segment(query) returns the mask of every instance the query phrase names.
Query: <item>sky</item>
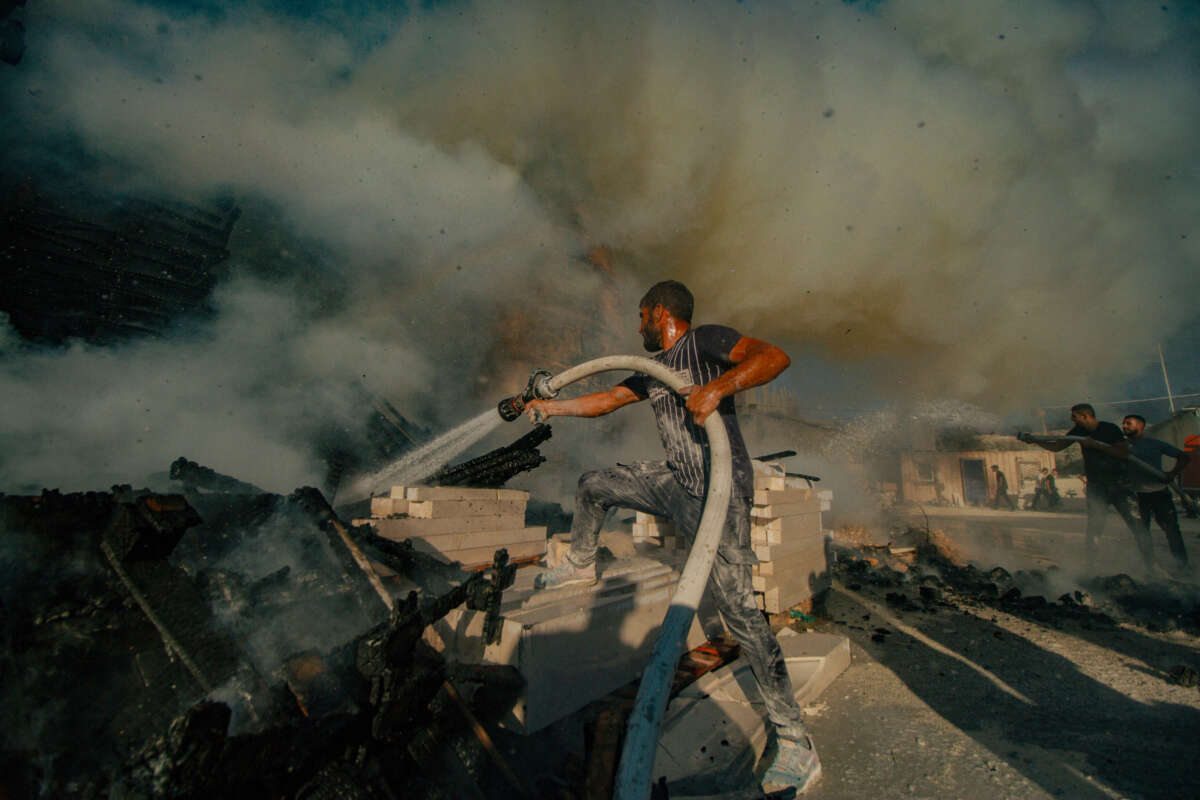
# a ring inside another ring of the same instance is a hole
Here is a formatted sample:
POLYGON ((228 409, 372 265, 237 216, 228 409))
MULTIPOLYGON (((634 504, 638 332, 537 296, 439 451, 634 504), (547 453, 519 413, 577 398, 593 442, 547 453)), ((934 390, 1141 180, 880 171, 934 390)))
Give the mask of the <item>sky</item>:
MULTIPOLYGON (((92 185, 116 194, 193 198, 232 195, 244 212, 233 237, 229 276, 214 291, 211 317, 181 321, 163 337, 103 345, 31 346, 0 323, 0 390, 10 408, 0 423, 0 491, 45 485, 81 489, 139 480, 183 455, 277 492, 316 481, 321 472, 310 438, 323 424, 358 425, 363 386, 435 431, 469 418, 524 382, 522 374, 488 382, 494 327, 515 311, 537 312, 537 295, 592 306, 601 286, 578 258, 596 243, 612 248, 621 302, 634 305, 642 287, 668 276, 686 282, 697 295, 697 322, 720 322, 786 347, 795 363, 781 381, 814 409, 956 404, 1005 421, 1046 405, 1162 394, 1157 347, 1163 344, 1175 392, 1198 392, 1196 280, 1200 272, 1200 19, 1195 4, 1086 0, 883 0, 879 2, 439 3, 408 7, 379 2, 136 2, 132 0, 35 0, 21 10, 27 48, 21 65, 0 70, 5 175, 92 185)), ((631 310, 627 351, 639 348, 631 310)))

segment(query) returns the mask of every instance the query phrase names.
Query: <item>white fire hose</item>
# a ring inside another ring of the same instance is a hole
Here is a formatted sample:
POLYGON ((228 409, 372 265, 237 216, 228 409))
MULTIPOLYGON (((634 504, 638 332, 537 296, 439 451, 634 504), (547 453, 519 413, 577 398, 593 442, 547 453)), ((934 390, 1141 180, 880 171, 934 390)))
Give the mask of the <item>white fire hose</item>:
MULTIPOLYGON (((1136 467, 1148 475, 1162 482, 1179 497, 1185 509, 1195 512, 1195 501, 1185 493, 1159 469, 1131 455, 1127 455, 1127 460, 1136 467)), ((1082 443, 1088 441, 1097 441, 1090 437, 1067 435, 1053 436, 1043 435, 1025 434, 1022 440, 1035 443, 1046 443, 1051 444, 1065 441, 1082 443)))
MULTIPOLYGON (((664 619, 649 662, 644 671, 629 722, 616 780, 614 797, 620 800, 645 800, 650 796, 653 767, 658 737, 677 663, 716 557, 732 491, 732 465, 729 441, 721 414, 715 409, 704 422, 710 448, 710 471, 708 489, 701 519, 689 556, 664 619)), ((645 357, 631 356, 608 356, 588 361, 550 377, 544 377, 534 383, 534 394, 543 399, 551 399, 564 387, 578 380, 604 371, 629 370, 649 375, 678 393, 690 384, 664 365, 645 357)))

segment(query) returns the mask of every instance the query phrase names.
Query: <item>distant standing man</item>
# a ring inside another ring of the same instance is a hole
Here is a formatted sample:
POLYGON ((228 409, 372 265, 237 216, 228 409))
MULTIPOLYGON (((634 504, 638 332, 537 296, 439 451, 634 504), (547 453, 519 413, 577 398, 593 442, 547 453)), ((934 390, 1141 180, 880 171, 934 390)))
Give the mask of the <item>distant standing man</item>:
MULTIPOLYGON (((1139 515, 1148 537, 1152 516, 1166 535, 1171 552, 1175 559, 1177 572, 1189 573, 1189 562, 1179 525, 1173 498, 1166 482, 1158 480, 1131 463, 1130 475, 1137 498, 1139 515)), ((1167 442, 1144 435, 1146 421, 1141 415, 1131 414, 1123 418, 1122 429, 1129 441, 1130 455, 1162 472, 1162 455, 1176 459, 1174 466, 1166 475, 1167 481, 1173 481, 1186 467, 1190 460, 1188 455, 1167 442)))
POLYGON ((999 469, 998 465, 993 464, 991 468, 994 473, 996 486, 995 493, 992 504, 993 508, 998 509, 1002 501, 1007 504, 1008 509, 1012 511, 1016 510, 1012 499, 1008 492, 1008 484, 1005 474, 999 469))
POLYGON ((787 355, 776 346, 720 325, 691 326, 693 296, 681 282, 665 281, 652 286, 639 303, 640 328, 644 346, 657 361, 685 376, 693 385, 685 398, 657 380, 637 373, 612 389, 565 400, 532 400, 525 407, 534 422, 553 416, 596 417, 649 398, 667 457, 665 461, 636 463, 583 473, 577 489, 570 551, 562 564, 539 575, 534 585, 547 589, 596 581, 597 534, 611 508, 620 507, 671 518, 677 528, 693 541, 702 514, 709 476, 709 442, 702 423, 714 410, 722 416, 731 443, 733 483, 727 516, 707 587, 730 632, 740 642, 777 735, 778 753, 763 780, 764 785, 805 790, 819 777, 821 766, 795 698, 781 647, 756 603, 752 586, 752 567, 757 561, 750 544, 750 511, 753 494, 752 466, 735 415, 733 394, 772 380, 791 363, 787 355))
MULTIPOLYGON (((1086 568, 1090 573, 1095 567, 1096 543, 1103 531, 1108 507, 1113 507, 1121 517, 1133 536, 1147 572, 1153 567, 1153 556, 1149 534, 1135 516, 1132 508, 1134 500, 1128 477, 1128 445, 1121 430, 1114 424, 1097 420, 1094 409, 1090 404, 1083 403, 1072 406, 1070 416, 1075 425, 1066 436, 1089 437, 1080 443, 1083 457, 1088 517, 1086 539, 1086 568)), ((1051 452, 1061 451, 1075 442, 1068 441, 1037 442, 1028 434, 1021 434, 1021 440, 1034 443, 1051 452)))

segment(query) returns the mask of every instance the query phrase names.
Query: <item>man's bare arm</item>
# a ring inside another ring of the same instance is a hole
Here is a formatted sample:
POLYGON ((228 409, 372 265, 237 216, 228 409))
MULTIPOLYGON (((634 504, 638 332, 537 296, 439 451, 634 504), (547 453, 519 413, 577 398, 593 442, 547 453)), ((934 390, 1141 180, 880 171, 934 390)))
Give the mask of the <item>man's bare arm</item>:
POLYGON ((1180 454, 1176 459, 1174 466, 1167 474, 1170 477, 1174 477, 1179 475, 1184 471, 1191 460, 1191 456, 1185 452, 1180 452, 1180 454))
POLYGON ((554 416, 569 416, 590 418, 607 414, 631 403, 640 401, 637 395, 628 387, 619 385, 607 391, 588 394, 565 400, 544 400, 536 399, 526 403, 526 414, 532 422, 539 422, 554 416))
POLYGON ((718 406, 722 399, 749 388, 767 383, 784 371, 790 364, 790 359, 782 349, 765 341, 750 337, 742 337, 731 350, 729 358, 736 365, 704 386, 693 389, 688 395, 687 406, 696 424, 700 425, 718 406))

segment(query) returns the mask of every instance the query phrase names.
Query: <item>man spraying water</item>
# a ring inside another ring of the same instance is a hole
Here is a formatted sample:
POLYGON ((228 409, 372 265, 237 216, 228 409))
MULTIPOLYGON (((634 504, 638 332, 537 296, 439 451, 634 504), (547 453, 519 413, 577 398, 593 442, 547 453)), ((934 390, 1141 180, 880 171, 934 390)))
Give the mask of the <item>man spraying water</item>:
POLYGON ((570 551, 563 563, 539 576, 537 586, 543 589, 597 582, 596 555, 599 530, 611 508, 620 507, 668 517, 692 541, 702 514, 709 473, 708 438, 701 425, 715 411, 724 419, 732 454, 733 489, 718 552, 707 586, 730 632, 741 642, 778 737, 778 752, 763 779, 764 787, 808 789, 820 775, 820 762, 797 705, 780 645, 754 601, 751 567, 758 562, 750 546, 750 511, 753 492, 753 470, 736 418, 733 394, 774 380, 791 362, 780 348, 721 325, 691 326, 693 296, 681 282, 665 281, 652 286, 639 303, 640 332, 646 350, 656 353, 653 359, 684 376, 691 385, 684 398, 656 380, 637 374, 611 389, 567 400, 529 399, 523 410, 536 423, 553 416, 597 417, 649 398, 667 457, 664 462, 642 462, 584 473, 578 485, 570 551))

